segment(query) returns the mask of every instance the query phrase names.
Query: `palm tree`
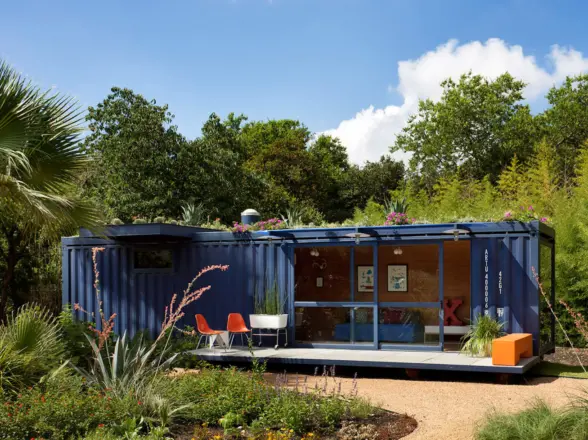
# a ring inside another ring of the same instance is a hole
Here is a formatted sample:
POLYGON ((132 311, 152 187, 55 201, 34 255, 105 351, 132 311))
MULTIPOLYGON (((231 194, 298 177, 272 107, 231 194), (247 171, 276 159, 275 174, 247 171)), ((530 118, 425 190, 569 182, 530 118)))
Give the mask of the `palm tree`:
POLYGON ((77 197, 76 179, 86 166, 86 158, 78 147, 82 130, 83 115, 76 101, 51 91, 44 92, 20 75, 4 62, 0 62, 0 233, 5 242, 0 245, 0 257, 5 262, 0 291, 0 321, 4 320, 9 296, 15 305, 22 303, 11 288, 14 278, 15 267, 26 251, 26 247, 40 235, 54 238, 71 229, 81 225, 92 227, 99 223, 97 213, 88 202, 77 197))

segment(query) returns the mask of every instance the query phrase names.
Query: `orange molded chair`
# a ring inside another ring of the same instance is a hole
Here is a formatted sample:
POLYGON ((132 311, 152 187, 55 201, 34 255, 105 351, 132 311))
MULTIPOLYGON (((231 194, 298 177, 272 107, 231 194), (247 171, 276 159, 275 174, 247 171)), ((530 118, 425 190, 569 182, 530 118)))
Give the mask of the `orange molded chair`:
POLYGON ((210 328, 206 320, 202 314, 196 314, 195 316, 196 318, 197 330, 200 335, 197 346, 197 350, 199 348, 202 338, 205 338, 205 344, 209 346, 210 339, 212 336, 216 336, 221 334, 224 332, 220 330, 214 330, 210 328))
POLYGON ((245 321, 240 313, 230 313, 228 316, 227 329, 229 333, 229 349, 231 348, 234 338, 236 334, 240 334, 241 338, 241 345, 244 345, 243 336, 244 334, 248 341, 250 336, 248 335, 251 331, 246 325, 245 321))

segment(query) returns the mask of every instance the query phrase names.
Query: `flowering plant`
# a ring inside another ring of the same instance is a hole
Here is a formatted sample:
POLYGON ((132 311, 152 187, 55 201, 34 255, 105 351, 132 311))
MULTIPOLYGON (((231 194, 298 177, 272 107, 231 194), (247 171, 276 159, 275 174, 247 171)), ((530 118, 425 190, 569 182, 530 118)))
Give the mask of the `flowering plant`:
POLYGON ((271 230, 286 229, 287 225, 285 221, 281 219, 277 218, 271 218, 269 219, 260 221, 251 225, 242 224, 238 222, 234 222, 232 232, 245 233, 243 232, 258 231, 271 230))
POLYGON ((520 206, 518 210, 509 210, 504 213, 503 220, 506 221, 513 221, 528 222, 538 220, 543 223, 549 222, 549 219, 546 217, 541 217, 537 214, 532 205, 527 206, 529 207, 520 206))
POLYGON ((414 223, 415 219, 413 218, 409 218, 406 213, 396 212, 390 212, 387 216, 386 218, 385 225, 405 225, 414 223))

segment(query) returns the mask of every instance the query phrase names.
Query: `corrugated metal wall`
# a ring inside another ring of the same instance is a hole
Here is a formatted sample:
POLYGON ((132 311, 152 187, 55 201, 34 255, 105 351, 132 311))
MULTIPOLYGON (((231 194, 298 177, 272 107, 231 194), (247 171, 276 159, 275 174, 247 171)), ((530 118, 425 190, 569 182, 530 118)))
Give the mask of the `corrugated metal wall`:
MULTIPOLYGON (((181 324, 195 326, 195 313, 204 314, 212 328, 226 329, 226 320, 229 313, 238 312, 245 316, 252 312, 256 285, 261 289, 266 281, 272 282, 275 275, 282 290, 286 294, 289 283, 288 254, 285 246, 266 244, 243 245, 235 244, 200 244, 196 243, 160 246, 152 249, 168 248, 172 250, 174 261, 173 270, 159 270, 149 271, 133 269, 133 246, 122 244, 101 244, 97 242, 97 246, 105 247, 105 251, 98 254, 98 267, 100 274, 100 285, 104 311, 107 316, 116 312, 115 332, 120 334, 125 330, 131 334, 147 329, 154 335, 159 332, 165 307, 171 300, 173 294, 177 293, 180 298, 189 281, 206 265, 229 264, 228 272, 213 271, 206 274, 195 284, 196 288, 208 285, 213 286, 201 298, 185 309, 185 316, 181 324)), ((91 255, 92 246, 63 246, 63 303, 79 304, 90 313, 98 313, 99 307, 93 288, 93 275, 91 255)), ((80 311, 76 312, 77 319, 85 319, 84 314, 80 311)))
POLYGON ((539 260, 539 241, 537 237, 521 236, 508 236, 494 238, 472 239, 471 254, 471 283, 472 319, 481 314, 487 314, 505 323, 505 331, 509 333, 532 333, 535 353, 539 351, 539 294, 536 281, 532 275, 531 267, 538 268, 539 260))
MULTIPOLYGON (((227 316, 230 312, 239 312, 246 316, 252 312, 256 287, 261 288, 275 277, 286 296, 293 287, 290 245, 266 243, 220 243, 216 244, 193 242, 150 246, 153 250, 171 249, 174 259, 173 270, 147 271, 133 269, 133 252, 136 245, 97 239, 95 246, 105 246, 105 251, 98 256, 98 266, 101 276, 103 307, 106 314, 117 313, 115 330, 119 335, 125 330, 132 334, 147 328, 154 336, 159 332, 165 306, 169 303, 174 292, 181 296, 189 281, 205 266, 216 264, 226 264, 230 266, 227 272, 216 271, 205 274, 195 286, 211 285, 212 289, 185 310, 186 316, 181 324, 195 325, 194 313, 203 313, 212 328, 225 329, 227 316)), ((527 332, 533 334, 535 354, 539 352, 539 293, 530 268, 539 266, 539 236, 526 234, 512 234, 486 238, 471 237, 471 291, 472 319, 479 314, 487 313, 503 321, 507 332, 527 332)), ((63 246, 63 303, 80 304, 90 313, 98 313, 98 303, 94 293, 91 254, 92 245, 67 244, 63 246)), ((84 319, 82 312, 77 312, 77 318, 84 319)))

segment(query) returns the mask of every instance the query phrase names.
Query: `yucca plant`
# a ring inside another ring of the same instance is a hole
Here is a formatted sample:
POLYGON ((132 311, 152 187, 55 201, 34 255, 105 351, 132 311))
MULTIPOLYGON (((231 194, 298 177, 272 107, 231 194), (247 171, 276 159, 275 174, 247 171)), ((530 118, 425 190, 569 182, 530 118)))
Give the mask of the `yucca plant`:
POLYGON ((158 373, 168 368, 178 355, 176 354, 163 361, 165 349, 160 356, 154 356, 156 344, 147 345, 141 336, 136 341, 131 342, 125 333, 116 339, 111 355, 107 345, 104 354, 92 336, 86 336, 94 354, 94 366, 88 370, 79 367, 71 363, 71 367, 84 377, 88 383, 97 385, 104 389, 111 389, 115 395, 122 398, 130 393, 141 393, 158 373))
POLYGON ((495 339, 504 335, 503 326, 504 328, 504 323, 499 322, 487 315, 478 315, 467 333, 463 336, 462 341, 464 341, 461 351, 472 356, 487 357, 491 355, 492 351, 492 341, 495 339))

